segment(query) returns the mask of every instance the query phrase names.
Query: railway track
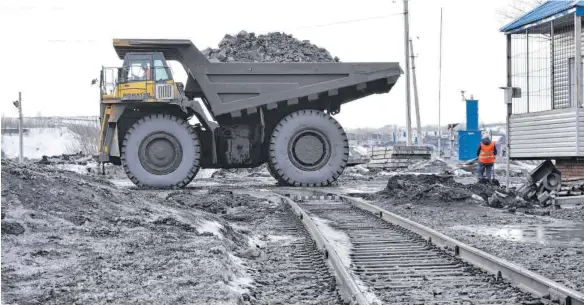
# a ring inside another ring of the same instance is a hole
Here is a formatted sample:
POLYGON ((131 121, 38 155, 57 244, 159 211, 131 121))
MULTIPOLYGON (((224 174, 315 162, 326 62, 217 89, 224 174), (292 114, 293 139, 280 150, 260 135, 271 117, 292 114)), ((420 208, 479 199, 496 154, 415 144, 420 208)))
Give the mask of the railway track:
POLYGON ((541 276, 452 239, 440 233, 369 204, 361 199, 326 193, 309 189, 296 188, 292 191, 279 190, 278 195, 290 208, 301 222, 335 276, 340 295, 345 303, 362 304, 564 304, 584 304, 584 295, 541 276))
POLYGON ((261 222, 259 227, 255 227, 254 231, 263 233, 266 238, 265 243, 273 243, 269 246, 261 245, 262 259, 247 260, 246 264, 247 269, 254 281, 254 285, 243 299, 243 304, 320 304, 327 305, 344 304, 339 289, 336 283, 335 276, 327 265, 326 260, 319 248, 299 218, 294 215, 289 206, 278 204, 261 212, 271 216, 261 222))

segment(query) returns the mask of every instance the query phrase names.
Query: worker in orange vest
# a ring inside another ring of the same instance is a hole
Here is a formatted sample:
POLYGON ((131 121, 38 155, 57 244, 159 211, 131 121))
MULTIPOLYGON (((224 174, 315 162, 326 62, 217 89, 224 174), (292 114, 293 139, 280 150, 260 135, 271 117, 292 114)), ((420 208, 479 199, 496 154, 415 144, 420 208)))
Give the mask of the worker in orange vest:
POLYGON ((478 179, 480 182, 484 178, 483 174, 486 170, 486 180, 490 182, 492 179, 492 173, 494 164, 496 160, 497 151, 496 147, 495 142, 491 141, 490 137, 487 135, 485 135, 482 140, 477 150, 478 164, 477 175, 478 173, 478 179))

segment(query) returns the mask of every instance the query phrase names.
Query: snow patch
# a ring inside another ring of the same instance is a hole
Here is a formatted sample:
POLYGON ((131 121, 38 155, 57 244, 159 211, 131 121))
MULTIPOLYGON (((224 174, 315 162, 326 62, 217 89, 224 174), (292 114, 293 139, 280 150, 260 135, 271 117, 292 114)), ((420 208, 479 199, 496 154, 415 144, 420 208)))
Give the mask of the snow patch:
POLYGON ((472 196, 472 200, 473 199, 480 202, 485 202, 485 200, 481 197, 475 194, 472 194, 471 198, 472 196))
POLYGON ((204 178, 203 179, 211 178, 212 174, 220 170, 218 169, 200 169, 197 174, 195 178, 196 179, 204 178))
MULTIPOLYGON (((58 128, 28 128, 28 132, 23 134, 23 156, 27 158, 40 159, 43 155, 52 156, 70 153, 71 148, 75 147, 77 135, 72 132, 66 127, 58 128)), ((19 134, 3 134, 1 138, 2 146, 2 150, 5 154, 7 158, 17 158, 19 153, 19 134)))
POLYGON ((251 246, 259 246, 260 248, 264 248, 266 243, 266 241, 262 239, 264 237, 262 236, 254 235, 256 236, 250 236, 248 239, 248 244, 251 246))
POLYGON ((349 271, 356 282, 359 289, 370 303, 375 303, 382 304, 382 302, 378 299, 374 293, 370 291, 369 287, 360 280, 359 277, 350 270, 351 261, 350 254, 352 247, 349 236, 348 235, 329 226, 330 221, 325 219, 320 218, 313 215, 311 217, 317 227, 328 241, 335 249, 335 251, 340 258, 343 264, 349 271))
POLYGON ((393 173, 385 171, 382 171, 376 174, 379 176, 393 176, 397 175, 397 173, 393 173))
POLYGON ((55 167, 60 169, 78 173, 81 174, 88 174, 88 168, 97 168, 97 164, 96 163, 94 164, 81 165, 77 164, 61 164, 55 165, 55 167))
POLYGON ((454 175, 458 177, 467 177, 472 176, 472 173, 462 169, 458 169, 454 170, 454 175))
POLYGON ((353 167, 355 167, 359 172, 366 173, 370 172, 370 170, 361 165, 357 165, 353 167))
POLYGON ((297 237, 286 235, 269 235, 268 237, 270 241, 277 241, 275 242, 282 241, 293 241, 298 239, 297 237))
POLYGON ((357 145, 353 146, 354 151, 355 151, 361 154, 361 155, 368 156, 369 154, 369 150, 362 146, 357 145))
POLYGON ((221 238, 223 238, 223 233, 222 235, 221 231, 223 227, 220 223, 216 221, 204 220, 196 230, 200 233, 208 232, 221 238))
POLYGON ((135 187, 135 185, 131 180, 127 179, 111 179, 110 182, 116 186, 122 188, 130 188, 135 187))
POLYGON ((337 231, 328 225, 329 221, 315 216, 311 216, 316 225, 325 237, 335 248, 335 250, 346 268, 349 268, 351 262, 350 257, 351 247, 350 238, 343 232, 337 231))
POLYGON ((229 257, 233 262, 240 274, 230 281, 227 284, 229 288, 236 292, 240 294, 247 293, 249 292, 249 288, 253 287, 253 280, 251 276, 247 272, 242 259, 229 253, 229 257))
POLYGON ((275 242, 292 241, 297 240, 297 238, 293 236, 285 235, 256 235, 248 238, 248 245, 253 246, 259 246, 260 248, 264 248, 267 243, 270 242, 275 242))

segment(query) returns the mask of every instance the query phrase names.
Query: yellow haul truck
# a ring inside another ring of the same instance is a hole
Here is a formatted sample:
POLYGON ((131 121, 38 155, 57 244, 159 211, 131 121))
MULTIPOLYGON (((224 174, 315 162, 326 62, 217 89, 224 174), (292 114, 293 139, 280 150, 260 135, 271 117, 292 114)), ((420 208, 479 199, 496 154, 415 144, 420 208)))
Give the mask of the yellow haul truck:
POLYGON ((334 182, 342 173, 348 161, 348 141, 344 130, 332 116, 339 112, 342 104, 370 95, 389 92, 403 72, 398 63, 211 63, 190 40, 138 39, 114 39, 113 46, 123 63, 122 67, 102 68, 100 80, 100 118, 102 123, 99 147, 99 161, 122 166, 132 182, 141 187, 184 187, 194 178, 200 168, 251 168, 267 163, 270 172, 282 185, 299 186, 324 186, 334 182), (186 84, 175 82, 167 60, 175 60, 183 66, 188 76, 186 84), (192 125, 188 121, 195 116, 199 123, 192 125))

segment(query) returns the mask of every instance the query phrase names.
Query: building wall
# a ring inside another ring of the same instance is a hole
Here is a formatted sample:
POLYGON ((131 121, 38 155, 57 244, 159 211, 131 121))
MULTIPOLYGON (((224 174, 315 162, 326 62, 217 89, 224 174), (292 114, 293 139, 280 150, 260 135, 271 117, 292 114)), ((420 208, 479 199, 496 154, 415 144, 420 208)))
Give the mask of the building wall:
MULTIPOLYGON (((560 109, 522 114, 515 114, 510 117, 510 148, 511 158, 536 159, 540 158, 573 157, 577 156, 577 140, 578 134, 584 141, 584 128, 577 134, 576 125, 576 108, 568 108, 564 109, 560 109)), ((579 119, 584 123, 584 112, 579 119)), ((584 149, 584 145, 580 147, 584 149)))
POLYGON ((562 179, 571 178, 584 178, 584 159, 574 158, 569 159, 557 159, 555 164, 556 168, 560 171, 562 175, 562 179))

